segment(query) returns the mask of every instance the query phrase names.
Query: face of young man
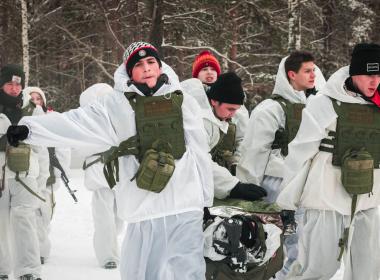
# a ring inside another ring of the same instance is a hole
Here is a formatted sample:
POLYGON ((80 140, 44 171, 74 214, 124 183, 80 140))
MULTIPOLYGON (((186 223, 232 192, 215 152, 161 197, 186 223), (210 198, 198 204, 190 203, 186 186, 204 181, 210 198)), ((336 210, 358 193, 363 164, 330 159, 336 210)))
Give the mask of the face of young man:
POLYGON ((10 96, 15 97, 16 97, 21 93, 22 89, 22 85, 20 83, 14 82, 8 82, 4 84, 2 88, 5 93, 10 96))
POLYGON ((198 75, 198 79, 202 81, 202 83, 209 84, 210 84, 214 83, 217 79, 217 73, 216 71, 213 67, 209 66, 208 66, 201 69, 198 75))
POLYGON ((242 106, 237 104, 222 103, 218 101, 211 99, 211 104, 214 110, 214 115, 215 113, 216 117, 223 121, 224 121, 231 118, 235 115, 237 110, 242 106))
POLYGON ((32 92, 30 95, 31 97, 31 101, 36 105, 43 106, 44 104, 43 98, 42 98, 40 94, 36 92, 32 92))
POLYGON ((314 88, 315 84, 315 66, 314 62, 310 61, 311 62, 303 62, 298 72, 290 71, 288 71, 288 75, 290 83, 295 90, 302 91, 314 88))
POLYGON ((367 97, 372 97, 375 91, 378 87, 380 83, 380 75, 356 75, 352 77, 353 84, 360 90, 360 92, 363 94, 367 97))
POLYGON ((146 83, 149 88, 153 88, 156 84, 158 79, 161 74, 161 69, 155 57, 150 56, 139 60, 134 66, 132 70, 132 78, 135 82, 143 84, 146 83))

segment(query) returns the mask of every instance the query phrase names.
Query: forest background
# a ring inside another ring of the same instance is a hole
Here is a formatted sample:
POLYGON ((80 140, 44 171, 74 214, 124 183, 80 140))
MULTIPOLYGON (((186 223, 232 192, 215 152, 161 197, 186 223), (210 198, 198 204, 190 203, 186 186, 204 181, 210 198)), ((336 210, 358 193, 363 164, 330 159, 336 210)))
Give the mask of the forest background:
POLYGON ((195 56, 202 50, 211 50, 221 62, 222 71, 236 71, 243 81, 248 96, 246 106, 251 110, 262 98, 271 94, 280 59, 296 49, 308 50, 314 53, 317 64, 327 78, 340 67, 349 63, 352 46, 359 42, 380 42, 380 1, 374 0, 165 0, 0 0, 0 66, 10 63, 22 63, 27 74, 28 85, 41 87, 47 95, 48 104, 58 111, 63 111, 77 107, 80 93, 89 86, 98 82, 106 82, 113 86, 113 73, 121 63, 124 50, 131 42, 141 40, 150 42, 158 48, 165 62, 172 66, 182 80, 191 78, 191 67, 195 56))

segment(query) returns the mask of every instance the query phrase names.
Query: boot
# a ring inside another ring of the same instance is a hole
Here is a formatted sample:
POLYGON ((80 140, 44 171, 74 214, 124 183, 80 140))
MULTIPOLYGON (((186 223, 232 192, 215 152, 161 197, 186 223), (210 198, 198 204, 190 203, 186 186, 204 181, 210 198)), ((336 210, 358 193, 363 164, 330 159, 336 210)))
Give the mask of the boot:
POLYGON ((108 263, 107 261, 103 267, 106 269, 116 269, 117 267, 117 263, 114 261, 108 261, 108 263))
POLYGON ((41 280, 41 278, 37 278, 37 277, 31 274, 25 274, 27 275, 23 275, 19 277, 19 280, 41 280))
POLYGON ((40 261, 42 265, 43 264, 45 263, 45 258, 44 257, 40 257, 40 261))
POLYGON ((8 280, 9 279, 7 275, 0 275, 0 280, 8 280))
POLYGON ((291 235, 296 233, 297 228, 297 224, 295 220, 295 211, 287 210, 282 210, 280 215, 283 222, 284 228, 284 235, 286 236, 291 235))

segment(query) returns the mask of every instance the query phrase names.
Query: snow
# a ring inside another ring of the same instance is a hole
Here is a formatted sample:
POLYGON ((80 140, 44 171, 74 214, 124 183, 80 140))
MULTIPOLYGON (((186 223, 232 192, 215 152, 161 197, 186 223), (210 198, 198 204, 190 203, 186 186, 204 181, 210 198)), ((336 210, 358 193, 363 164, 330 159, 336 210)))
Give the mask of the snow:
MULTIPOLYGON (((93 229, 91 206, 91 197, 92 193, 85 188, 83 182, 83 171, 79 169, 75 169, 70 172, 71 178, 70 183, 70 187, 77 190, 76 195, 78 199, 78 203, 76 205, 64 186, 60 187, 56 194, 57 203, 53 220, 51 226, 51 231, 50 236, 52 244, 51 255, 43 266, 42 280, 85 280, 90 279, 95 280, 102 279, 113 280, 120 279, 120 274, 118 269, 108 270, 101 268, 98 264, 94 252, 92 243, 93 229)), ((119 236, 120 245, 124 233, 119 236)))
MULTIPOLYGON (((83 180, 83 171, 80 169, 72 169, 70 173, 70 187, 77 190, 76 195, 78 199, 78 203, 76 205, 63 184, 56 193, 56 197, 57 203, 51 227, 50 237, 52 244, 51 256, 46 261, 42 268, 42 280, 102 280, 104 279, 113 280, 120 279, 119 269, 109 270, 104 269, 99 266, 95 257, 92 243, 93 227, 91 209, 91 192, 84 187, 83 180)), ((342 279, 342 271, 340 270, 331 280, 338 280, 342 279)), ((119 245, 121 243, 124 233, 119 236, 119 245)))

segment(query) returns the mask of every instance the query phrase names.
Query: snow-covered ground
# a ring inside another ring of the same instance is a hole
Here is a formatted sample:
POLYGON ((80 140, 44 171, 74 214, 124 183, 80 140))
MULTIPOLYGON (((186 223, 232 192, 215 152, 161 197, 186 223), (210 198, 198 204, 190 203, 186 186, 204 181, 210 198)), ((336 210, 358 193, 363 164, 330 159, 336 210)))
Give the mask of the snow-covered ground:
MULTIPOLYGON (((119 269, 105 270, 99 266, 95 257, 92 243, 93 229, 91 209, 91 192, 86 189, 83 184, 83 171, 79 169, 74 169, 71 173, 70 185, 72 189, 77 189, 76 195, 79 201, 76 205, 64 186, 59 187, 56 195, 57 205, 51 227, 51 235, 52 248, 50 257, 43 266, 43 280, 86 280, 90 279, 95 280, 113 280, 120 279, 119 269)), ((120 236, 120 246, 123 235, 120 236)))
MULTIPOLYGON (((57 205, 51 227, 51 235, 52 248, 50 257, 43 266, 42 280, 105 280, 103 279, 112 280, 120 279, 119 270, 105 270, 99 266, 95 257, 92 244, 93 227, 92 223, 91 206, 91 192, 84 188, 83 183, 83 171, 79 169, 72 169, 71 176, 70 185, 73 189, 77 189, 76 195, 79 202, 75 205, 72 198, 67 192, 65 187, 61 186, 56 194, 57 205)), ((342 279, 342 274, 339 270, 337 274, 332 280, 338 280, 342 279)), ((119 237, 120 246, 124 234, 119 237)))

